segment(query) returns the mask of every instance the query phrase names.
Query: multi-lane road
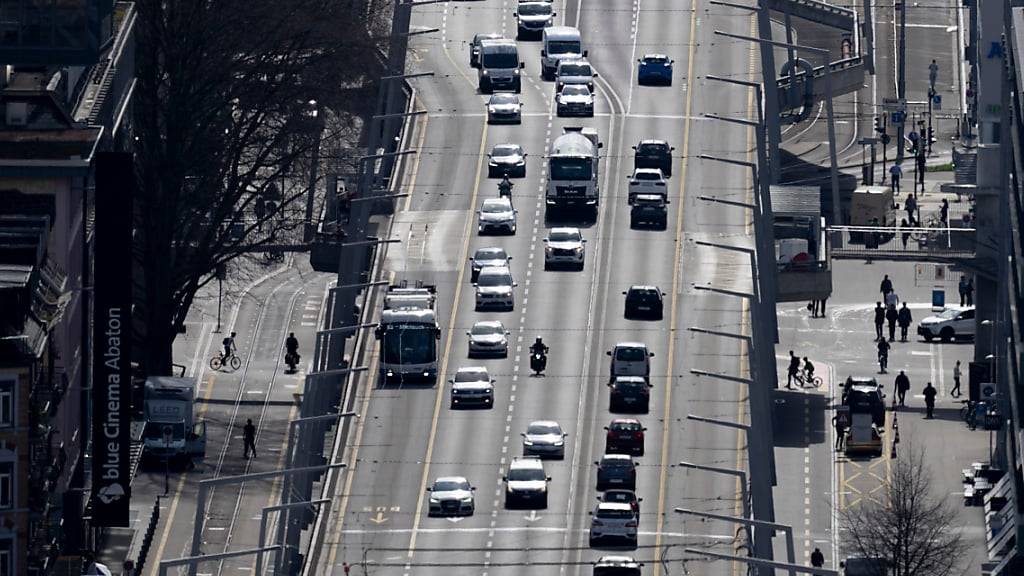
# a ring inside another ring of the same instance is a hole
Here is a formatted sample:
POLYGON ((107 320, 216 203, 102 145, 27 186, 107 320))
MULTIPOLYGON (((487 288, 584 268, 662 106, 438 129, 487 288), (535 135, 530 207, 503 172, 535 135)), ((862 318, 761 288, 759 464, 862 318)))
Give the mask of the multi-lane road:
MULTIPOLYGON (((733 431, 686 420, 689 413, 731 420, 744 419, 746 390, 739 385, 690 375, 691 367, 743 376, 743 350, 737 340, 693 336, 688 326, 744 331, 744 301, 693 290, 694 283, 749 291, 746 258, 692 243, 700 237, 749 246, 749 216, 744 210, 697 200, 702 195, 749 201, 750 172, 696 159, 701 152, 747 160, 752 138, 742 127, 703 118, 705 112, 749 117, 750 96, 741 88, 704 81, 707 72, 745 79, 753 77, 750 45, 713 36, 715 28, 748 35, 753 28, 748 13, 702 3, 650 0, 629 3, 565 0, 554 3, 558 22, 578 27, 596 71, 597 110, 594 119, 561 119, 554 115, 553 83, 540 80, 540 42, 519 41, 520 57, 526 62, 521 126, 488 126, 474 71, 468 64, 468 41, 479 31, 515 36, 514 1, 488 0, 482 3, 433 5, 416 9, 413 24, 441 32, 414 39, 410 47, 414 71, 432 71, 435 77, 416 81, 418 104, 429 113, 414 125, 419 154, 405 184, 411 197, 395 217, 391 234, 404 242, 389 249, 387 275, 437 285, 442 332, 442 373, 449 376, 462 366, 485 364, 497 382, 493 409, 450 410, 450 386, 370 389, 347 456, 353 467, 341 484, 322 556, 321 573, 342 573, 346 564, 377 574, 513 574, 529 563, 533 574, 589 573, 591 562, 607 551, 588 549, 587 530, 596 499, 594 462, 604 453, 604 428, 610 420, 607 386, 609 363, 605 352, 620 341, 643 341, 653 350, 651 411, 639 417, 646 427, 646 454, 638 459, 637 494, 643 498, 639 548, 629 553, 647 563, 646 572, 661 573, 660 557, 679 567, 683 544, 732 552, 735 526, 685 519, 672 511, 678 506, 733 515, 740 507, 735 479, 674 467, 681 460, 733 468, 745 466, 745 439, 733 431), (553 222, 544 213, 545 151, 566 125, 596 126, 602 139, 601 207, 595 221, 580 224, 589 243, 582 272, 543 271, 543 239, 553 222), (551 480, 548 508, 534 512, 504 509, 502 476, 512 457, 521 454, 520 434, 531 420, 556 419, 568 433, 565 460, 544 463, 551 480), (632 167, 632 145, 642 138, 664 138, 676 147, 667 231, 631 230, 625 179, 632 167), (520 143, 529 154, 527 178, 516 180, 514 196, 520 226, 515 236, 478 236, 474 212, 483 198, 496 195, 496 181, 486 177, 486 152, 502 142, 520 143), (511 267, 518 284, 514 311, 477 313, 466 260, 476 248, 501 245, 513 256, 511 267), (436 476, 465 475, 476 487, 476 514, 460 520, 427 517, 427 488, 436 476), (465 331, 482 319, 500 319, 511 332, 512 351, 507 359, 468 360, 465 331), (656 284, 666 292, 666 316, 661 322, 624 320, 622 291, 636 283, 656 284), (676 61, 672 87, 637 87, 635 60, 648 52, 665 52, 676 61), (545 377, 530 377, 526 348, 539 335, 552 348, 545 377)), ((726 574, 728 565, 689 561, 690 573, 726 574)))

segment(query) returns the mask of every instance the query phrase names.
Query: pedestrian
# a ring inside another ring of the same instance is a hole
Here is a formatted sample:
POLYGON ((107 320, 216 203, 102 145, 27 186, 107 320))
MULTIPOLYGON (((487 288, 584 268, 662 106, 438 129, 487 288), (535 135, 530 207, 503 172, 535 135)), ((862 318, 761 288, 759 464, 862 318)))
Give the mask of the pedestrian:
POLYGON ((820 301, 820 315, 821 317, 825 317, 826 306, 827 296, 826 298, 822 298, 820 301))
POLYGON ((905 210, 908 215, 908 220, 911 226, 912 227, 916 227, 917 219, 916 220, 917 204, 916 194, 911 194, 907 199, 905 203, 905 210))
POLYGON ((123 562, 122 567, 122 571, 121 576, 136 576, 135 564, 133 560, 128 559, 123 562))
POLYGON ((810 558, 812 567, 819 568, 824 566, 824 556, 820 549, 816 547, 812 553, 810 558))
POLYGON ((880 369, 880 373, 885 374, 887 365, 888 355, 891 346, 885 338, 883 338, 878 341, 877 348, 879 365, 880 369))
POLYGON ((900 162, 896 162, 891 166, 889 170, 891 178, 891 183, 894 190, 897 195, 900 193, 900 179, 902 175, 903 171, 900 162))
POLYGON ((937 63, 934 58, 929 66, 929 85, 932 91, 934 91, 936 85, 937 79, 938 67, 937 63))
POLYGON ((254 202, 254 211, 257 221, 256 223, 258 230, 262 228, 263 221, 265 218, 267 209, 265 200, 262 195, 258 195, 254 202))
POLYGON ((895 306, 888 306, 886 310, 886 319, 888 322, 889 338, 889 342, 893 342, 895 339, 895 330, 899 314, 895 306))
POLYGON ((905 398, 907 393, 911 387, 909 378, 905 373, 905 371, 901 370, 895 379, 894 385, 895 385, 899 407, 905 407, 905 398))
POLYGON ((816 318, 818 313, 819 301, 816 299, 808 302, 807 307, 812 313, 812 318, 816 318))
POLYGON ((891 291, 886 295, 885 299, 885 303, 886 307, 896 308, 899 305, 900 299, 898 295, 895 291, 891 291))
POLYGON ((966 299, 967 295, 968 283, 968 278, 964 275, 962 275, 959 282, 958 286, 958 290, 960 298, 960 306, 965 306, 966 299))
POLYGON ((911 312, 907 306, 907 302, 903 302, 902 308, 899 309, 897 321, 900 328, 900 342, 907 342, 907 335, 909 327, 913 320, 911 312))
POLYGON ((910 227, 910 225, 907 219, 902 219, 901 224, 901 228, 904 230, 901 234, 902 245, 904 250, 907 248, 907 244, 910 237, 910 232, 905 231, 910 227))
POLYGON ((888 275, 886 274, 880 284, 880 291, 883 297, 884 298, 888 293, 893 291, 893 284, 888 275))
POLYGON ((949 206, 948 199, 944 198, 940 206, 940 222, 945 226, 943 227, 948 227, 948 218, 949 206))
POLYGON ((954 386, 951 391, 951 395, 956 398, 960 398, 961 394, 960 388, 962 371, 961 366, 961 361, 957 360, 953 370, 953 374, 954 386))
POLYGON ((937 390, 933 387, 931 382, 928 382, 923 390, 923 394, 925 399, 926 411, 926 419, 932 419, 935 403, 935 399, 937 395, 937 390))
POLYGON ((966 305, 969 307, 974 306, 973 302, 973 298, 974 288, 973 278, 968 280, 968 284, 966 290, 966 305))
POLYGON ((112 576, 111 570, 104 564, 97 561, 94 552, 88 551, 83 554, 83 564, 81 572, 82 575, 95 576, 112 576))
POLYGON ((796 377, 800 368, 800 358, 794 354, 792 350, 789 351, 790 356, 790 360, 788 368, 787 389, 793 389, 792 384, 793 379, 796 377))
POLYGON ((925 190, 924 185, 924 178, 926 170, 926 158, 925 153, 926 147, 926 143, 922 140, 919 145, 921 145, 917 151, 916 162, 916 173, 918 177, 918 184, 920 184, 922 194, 925 190))
POLYGON ((836 432, 835 447, 836 452, 842 451, 845 445, 845 434, 846 430, 845 421, 837 415, 833 417, 832 422, 836 432))
POLYGON ((874 320, 876 335, 876 341, 877 341, 883 338, 883 328, 885 321, 886 311, 881 302, 876 302, 876 307, 874 310, 874 320))
MULTIPOLYGON (((866 249, 877 249, 879 244, 879 234, 876 229, 879 225, 878 218, 873 218, 869 227, 872 230, 867 233, 864 241, 866 249)), ((870 256, 867 261, 870 262, 870 256)))
POLYGON ((255 445, 256 429, 251 419, 248 419, 246 424, 243 428, 244 454, 244 458, 249 458, 249 454, 251 450, 253 459, 256 457, 256 449, 255 445))

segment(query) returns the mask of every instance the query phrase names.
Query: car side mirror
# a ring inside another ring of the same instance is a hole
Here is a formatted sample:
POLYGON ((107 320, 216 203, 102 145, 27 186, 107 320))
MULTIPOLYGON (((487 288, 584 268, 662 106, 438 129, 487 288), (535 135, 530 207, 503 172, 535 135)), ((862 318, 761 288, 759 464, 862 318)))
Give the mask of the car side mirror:
POLYGON ((628 294, 627 291, 622 291, 623 296, 624 295, 627 295, 628 294))
POLYGON ((525 62, 520 62, 519 67, 521 69, 525 69, 525 62))
POLYGON ((609 356, 611 356, 611 351, 606 351, 606 355, 609 356))
POLYGON ((666 199, 665 200, 665 204, 670 204, 671 202, 670 200, 666 199))
POLYGON ((432 492, 432 487, 428 487, 424 490, 427 492, 432 492))
POLYGON ((449 378, 448 383, 454 384, 454 380, 449 378))
POLYGON ((656 355, 652 352, 649 352, 648 355, 649 357, 653 357, 656 355))
POLYGON ((588 515, 592 515, 591 516, 593 515, 593 511, 588 511, 588 515))
POLYGON ((496 380, 494 379, 490 379, 490 383, 492 383, 492 384, 496 382, 496 380))
POLYGON ((513 258, 512 256, 508 256, 507 259, 508 260, 512 260, 513 258))
POLYGON ((644 500, 641 496, 641 498, 637 498, 637 502, 642 502, 644 500))
POLYGON ((517 282, 513 282, 512 286, 517 288, 518 284, 517 282))
POLYGON ((639 63, 643 63, 643 60, 641 59, 637 59, 638 64, 639 63))
POLYGON ((582 54, 583 57, 587 57, 588 55, 588 50, 584 50, 582 54))
POLYGON ((568 436, 568 433, 564 433, 563 431, 562 436, 563 438, 568 436))
POLYGON ((466 331, 466 335, 469 336, 471 336, 471 332, 470 331, 466 331))
POLYGON ((630 148, 632 148, 632 150, 636 151, 638 146, 634 145, 630 148))
POLYGON ((598 465, 599 467, 600 463, 601 462, 596 461, 595 460, 594 465, 598 465))
POLYGON ((505 333, 505 335, 510 335, 510 331, 507 330, 503 333, 505 333))
POLYGON ((671 151, 675 151, 676 148, 675 147, 671 147, 670 150, 671 151))
POLYGON ((541 58, 546 57, 546 50, 542 49, 541 54, 541 58))
POLYGON ((549 241, 549 239, 548 238, 544 238, 542 241, 545 243, 548 243, 549 241))
POLYGON ((473 286, 477 286, 477 284, 478 283, 475 282, 471 283, 473 286))
POLYGON ((648 429, 647 427, 643 427, 642 430, 643 431, 647 431, 648 429))
POLYGON ((603 148, 603 142, 599 142, 598 145, 598 149, 603 148))
POLYGON ((582 243, 586 243, 587 241, 586 239, 582 239, 581 241, 582 243))
POLYGON ((520 436, 525 438, 526 434, 527 433, 520 433, 520 436))
POLYGON ((606 426, 602 428, 607 431, 608 429, 609 431, 609 427, 606 426))
POLYGON ((546 481, 550 482, 552 479, 552 477, 548 476, 546 477, 546 481))
POLYGON ((504 476, 503 474, 502 479, 503 481, 507 482, 508 480, 507 476, 504 476))
POLYGON ((475 486, 471 486, 470 489, 471 491, 475 491, 477 488, 475 486))

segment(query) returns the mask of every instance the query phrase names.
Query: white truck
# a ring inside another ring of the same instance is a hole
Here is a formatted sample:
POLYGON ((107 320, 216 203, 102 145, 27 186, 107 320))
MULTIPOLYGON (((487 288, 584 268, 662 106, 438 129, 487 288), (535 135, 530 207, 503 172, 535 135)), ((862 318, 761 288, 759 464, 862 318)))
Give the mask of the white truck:
POLYGON ((196 378, 163 376, 146 378, 144 393, 144 403, 143 456, 162 460, 186 458, 200 460, 205 457, 206 443, 206 431, 205 422, 197 420, 194 413, 195 397, 197 382, 196 378))
POLYGON ((552 143, 549 153, 549 170, 546 194, 546 206, 557 209, 586 208, 596 209, 599 204, 599 149, 603 147, 594 128, 574 127, 565 127, 562 134, 552 143))
POLYGON ((379 368, 381 380, 386 384, 413 381, 425 381, 431 384, 436 382, 438 370, 438 343, 441 333, 436 317, 436 286, 417 283, 413 288, 404 283, 389 286, 384 299, 380 322, 375 335, 380 341, 379 368))

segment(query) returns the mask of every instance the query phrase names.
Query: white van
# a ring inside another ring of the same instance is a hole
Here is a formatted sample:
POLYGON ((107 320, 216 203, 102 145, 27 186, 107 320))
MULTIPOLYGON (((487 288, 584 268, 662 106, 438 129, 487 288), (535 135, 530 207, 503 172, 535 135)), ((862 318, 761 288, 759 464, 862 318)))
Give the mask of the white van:
POLYGON ((478 86, 481 92, 488 93, 497 90, 510 90, 516 93, 521 93, 521 71, 524 65, 519 58, 516 42, 509 39, 489 39, 481 41, 479 58, 478 79, 478 86))
POLYGON ((543 80, 553 80, 559 61, 565 59, 578 59, 587 56, 587 51, 583 50, 581 33, 577 28, 565 26, 555 26, 544 29, 542 36, 541 65, 543 80))

